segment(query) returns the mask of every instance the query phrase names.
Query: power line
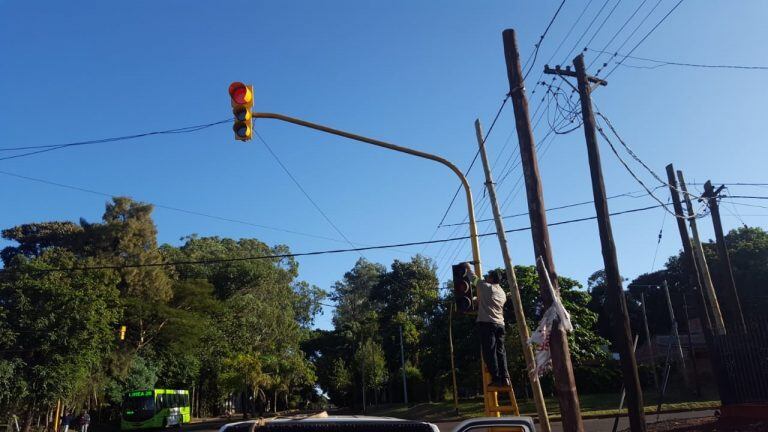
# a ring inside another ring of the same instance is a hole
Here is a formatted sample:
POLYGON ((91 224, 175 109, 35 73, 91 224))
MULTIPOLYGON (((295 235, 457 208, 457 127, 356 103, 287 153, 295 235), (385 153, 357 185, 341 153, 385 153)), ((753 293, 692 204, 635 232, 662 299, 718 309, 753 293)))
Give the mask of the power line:
MULTIPOLYGON (((683 219, 690 219, 690 216, 678 215, 668 209, 665 205, 639 177, 633 171, 620 155, 612 142, 605 133, 598 123, 596 127, 599 133, 608 144, 610 148, 621 164, 625 168, 632 178, 642 186, 650 196, 662 206, 663 206, 665 210, 675 217, 683 219)), ((662 184, 669 186, 667 183, 662 181, 662 184)), ((699 217, 703 215, 694 216, 692 217, 699 217)), ((599 115, 599 112, 595 113, 599 115)))
POLYGON ((762 70, 768 70, 768 66, 738 65, 710 64, 689 63, 654 59, 642 57, 633 56, 626 54, 622 54, 617 52, 613 53, 603 50, 598 50, 589 48, 590 51, 606 54, 613 54, 613 56, 622 56, 626 59, 630 59, 655 63, 655 66, 642 66, 622 64, 619 62, 615 62, 619 65, 627 67, 646 69, 654 69, 665 66, 675 66, 701 68, 726 69, 762 70))
MULTIPOLYGON (((524 82, 525 80, 535 64, 541 44, 561 10, 567 0, 562 0, 556 11, 550 20, 545 30, 541 35, 538 41, 534 46, 535 48, 532 54, 533 59, 530 63, 528 70, 524 73, 523 80, 524 82)), ((531 59, 530 55, 529 58, 526 62, 531 59)))
POLYGON ((123 136, 59 144, 34 146, 6 147, 0 148, 0 151, 36 150, 29 152, 0 158, 0 161, 14 159, 76 146, 90 145, 137 139, 150 136, 169 134, 178 134, 195 132, 232 121, 231 117, 230 119, 204 124, 179 128, 123 136))
POLYGON ((730 198, 743 199, 753 199, 764 200, 768 199, 768 196, 756 196, 736 195, 723 195, 722 197, 730 198))
MULTIPOLYGON (((545 211, 547 212, 571 208, 591 204, 595 201, 590 200, 548 208, 545 211)), ((646 193, 639 195, 634 195, 637 193, 643 191, 635 191, 631 192, 628 192, 607 197, 606 199, 612 199, 624 197, 639 198, 649 195, 646 193)), ((508 219, 530 215, 527 212, 503 216, 502 219, 508 219)), ((441 227, 448 227, 468 224, 465 222, 461 222, 461 223, 445 224, 441 227)), ((483 219, 477 220, 478 223, 483 222, 494 221, 492 217, 487 219, 483 219)), ((658 186, 656 189, 661 188, 665 186, 658 186)))
MULTIPOLYGON (((674 187, 665 181, 638 156, 620 136, 610 121, 603 113, 598 110, 595 114, 605 121, 613 133, 630 156, 655 178, 658 182, 667 187, 674 188, 680 193, 689 196, 689 197, 701 200, 702 196, 693 194, 674 187)), ((603 134, 602 130, 599 126, 598 129, 607 141, 609 141, 607 137, 603 134)))
MULTIPOLYGON (((490 135, 504 107, 510 96, 511 95, 507 94, 501 104, 482 142, 484 146, 486 140, 490 135)), ((458 195, 462 188, 462 184, 460 184, 457 189, 452 198, 447 208, 444 213, 438 226, 444 222, 447 215, 455 201, 458 195)), ((475 163, 479 155, 479 148, 473 158, 469 166, 463 175, 467 176, 471 170, 475 163)))
MULTIPOLYGON (((365 251, 369 250, 386 249, 419 245, 467 240, 470 236, 455 237, 428 241, 407 242, 394 244, 378 245, 344 249, 324 250, 299 253, 293 253, 210 259, 202 260, 186 260, 151 263, 122 264, 118 265, 100 265, 94 266, 26 269, 22 271, 43 273, 98 270, 116 270, 128 268, 163 267, 182 265, 205 265, 260 260, 270 260, 309 256, 365 251)), ((646 207, 631 209, 610 213, 610 216, 629 214, 667 206, 665 205, 655 205, 646 207)), ((550 223, 547 226, 557 226, 597 219, 596 215, 580 218, 550 223)), ((530 230, 530 226, 506 230, 505 233, 510 233, 530 230)), ((0 274, 7 274, 23 270, 12 268, 1 270, 0 274)), ((477 235, 483 237, 497 235, 496 231, 477 235)))
MULTIPOLYGON (((348 244, 354 248, 356 246, 351 241, 330 218, 321 208, 298 181, 269 145, 258 131, 254 131, 256 136, 263 144, 282 169, 288 176, 306 198, 328 223, 348 244)), ((365 258, 361 253, 360 255, 365 258)))
POLYGON ((679 0, 654 26, 646 33, 624 57, 622 60, 617 63, 614 67, 604 78, 607 78, 626 60, 629 55, 633 54, 636 49, 669 17, 683 2, 685 0, 679 0))
MULTIPOLYGON (((625 21, 609 40, 604 46, 603 50, 607 50, 610 45, 626 27, 640 10, 645 4, 648 0, 643 0, 637 7, 633 12, 625 21)), ((601 57, 599 55, 593 59, 588 66, 587 69, 591 69, 592 65, 601 57)))
MULTIPOLYGON (((157 208, 198 216, 221 221, 235 223, 260 228, 292 234, 337 242, 344 242, 344 241, 334 238, 313 234, 265 225, 233 218, 219 216, 172 206, 154 203, 148 203, 157 208)), ((0 175, 4 175, 16 178, 72 190, 109 198, 121 195, 119 194, 112 194, 57 182, 46 180, 5 171, 0 171, 0 175)))

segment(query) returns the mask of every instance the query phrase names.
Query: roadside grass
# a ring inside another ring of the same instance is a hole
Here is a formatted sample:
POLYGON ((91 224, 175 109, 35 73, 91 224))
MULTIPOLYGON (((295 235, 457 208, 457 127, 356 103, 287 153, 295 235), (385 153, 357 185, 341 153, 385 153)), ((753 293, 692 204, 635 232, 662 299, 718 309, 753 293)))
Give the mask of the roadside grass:
MULTIPOLYGON (((482 397, 469 399, 463 399, 459 401, 459 416, 455 415, 453 401, 445 401, 429 403, 419 403, 408 407, 397 404, 381 405, 377 407, 371 407, 366 411, 366 415, 385 416, 414 420, 433 421, 458 420, 484 416, 484 407, 482 397)), ((617 414, 620 395, 616 393, 607 394, 587 394, 579 396, 583 418, 610 416, 617 414)), ((662 412, 694 410, 716 408, 720 406, 720 401, 713 396, 698 398, 683 394, 671 394, 665 397, 665 402, 662 406, 662 412)), ((550 420, 557 421, 560 417, 559 406, 556 398, 550 397, 545 399, 550 420)), ((658 395, 653 392, 644 393, 645 413, 656 413, 658 395)), ((535 406, 532 399, 524 400, 518 397, 518 405, 522 415, 536 416, 535 406)), ((621 412, 625 415, 627 411, 625 407, 621 412)))

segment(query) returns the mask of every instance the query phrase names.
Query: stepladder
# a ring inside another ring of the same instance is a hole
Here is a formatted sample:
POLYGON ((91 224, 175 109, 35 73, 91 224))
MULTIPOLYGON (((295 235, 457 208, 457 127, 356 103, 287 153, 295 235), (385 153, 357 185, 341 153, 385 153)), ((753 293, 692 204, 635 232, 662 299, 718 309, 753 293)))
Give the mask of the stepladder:
POLYGON ((483 383, 485 415, 487 417, 500 417, 502 414, 520 416, 519 409, 512 385, 501 387, 491 386, 492 377, 481 356, 481 363, 483 383), (499 393, 508 395, 508 400, 500 403, 499 393))

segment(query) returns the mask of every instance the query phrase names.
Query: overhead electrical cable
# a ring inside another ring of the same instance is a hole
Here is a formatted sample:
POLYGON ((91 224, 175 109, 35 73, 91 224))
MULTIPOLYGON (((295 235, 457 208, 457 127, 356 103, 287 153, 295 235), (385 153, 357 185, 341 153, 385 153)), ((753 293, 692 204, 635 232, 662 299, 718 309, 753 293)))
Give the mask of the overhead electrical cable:
POLYGON ((34 146, 0 147, 0 151, 36 150, 33 151, 0 158, 0 161, 14 159, 33 155, 72 147, 99 144, 130 140, 158 135, 173 134, 179 134, 195 132, 232 121, 231 117, 230 119, 204 124, 179 128, 135 134, 130 135, 67 143, 63 144, 57 144, 34 146))
MULTIPOLYGON (((422 245, 428 243, 437 243, 458 241, 469 239, 470 235, 426 241, 408 242, 343 249, 327 250, 280 254, 274 254, 240 257, 220 258, 197 260, 185 260, 150 263, 123 264, 115 265, 108 264, 102 265, 75 267, 43 268, 27 268, 23 269, 9 268, 1 270, 0 274, 8 274, 18 272, 28 272, 43 273, 100 270, 116 270, 128 268, 163 267, 185 265, 205 265, 258 260, 276 260, 288 258, 344 253, 422 245)), ((654 205, 645 207, 631 209, 610 213, 610 216, 623 215, 655 209, 665 205, 654 205)), ((580 218, 548 223, 547 226, 557 226, 597 219, 596 215, 580 218)), ((530 230, 530 226, 505 230, 505 234, 530 230)), ((490 232, 477 235, 480 237, 495 236, 497 232, 490 232)))

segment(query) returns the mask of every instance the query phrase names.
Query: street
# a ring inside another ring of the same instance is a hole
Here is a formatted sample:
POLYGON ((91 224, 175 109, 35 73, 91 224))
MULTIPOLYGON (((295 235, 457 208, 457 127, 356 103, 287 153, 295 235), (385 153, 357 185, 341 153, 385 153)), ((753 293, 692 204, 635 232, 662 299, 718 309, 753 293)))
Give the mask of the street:
MULTIPOLYGON (((584 420, 585 430, 589 432, 612 432, 614 418, 600 418, 598 419, 588 419, 584 420)), ((700 410, 694 411, 661 414, 660 420, 682 419, 712 416, 715 412, 712 410, 700 410)), ((214 420, 201 423, 195 423, 185 426, 183 429, 187 431, 204 432, 216 432, 220 426, 228 422, 228 421, 214 420)), ((460 422, 446 422, 442 423, 435 423, 439 428, 441 432, 450 432, 460 422)), ((628 421, 626 416, 620 418, 617 431, 621 431, 629 427, 628 421)), ((562 424, 559 422, 552 422, 552 432, 562 432, 562 424)), ((649 424, 656 421, 656 415, 646 414, 646 420, 649 424)), ((238 416, 234 416, 229 422, 234 422, 242 420, 238 416)))

